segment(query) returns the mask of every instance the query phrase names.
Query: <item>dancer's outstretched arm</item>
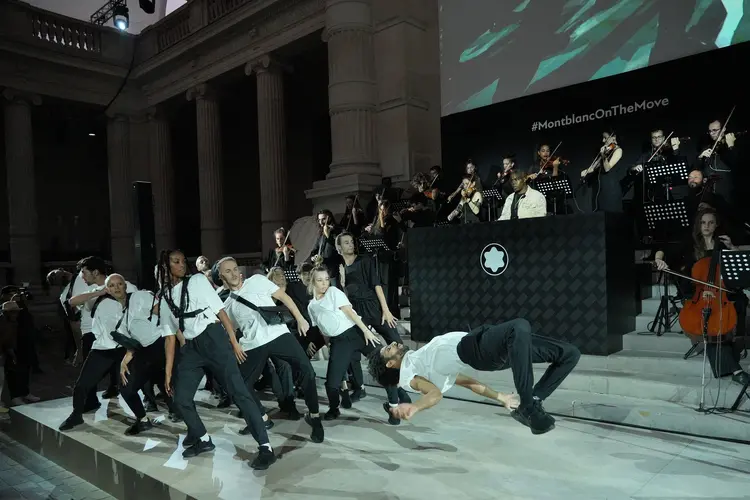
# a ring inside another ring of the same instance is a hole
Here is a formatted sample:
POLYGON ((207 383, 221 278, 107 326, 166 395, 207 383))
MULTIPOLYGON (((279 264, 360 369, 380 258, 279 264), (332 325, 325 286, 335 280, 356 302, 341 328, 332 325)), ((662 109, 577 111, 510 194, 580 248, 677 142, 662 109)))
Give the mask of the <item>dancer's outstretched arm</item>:
POLYGON ((458 374, 456 378, 455 384, 468 389, 477 394, 493 400, 499 401, 504 407, 511 409, 517 408, 520 400, 516 394, 508 394, 497 392, 488 386, 472 378, 462 374, 458 374))
POLYGON ((411 388, 422 393, 422 397, 414 403, 402 403, 390 410, 394 417, 407 420, 411 418, 418 412, 432 407, 439 403, 442 398, 442 393, 431 381, 419 376, 415 376, 410 383, 411 388))

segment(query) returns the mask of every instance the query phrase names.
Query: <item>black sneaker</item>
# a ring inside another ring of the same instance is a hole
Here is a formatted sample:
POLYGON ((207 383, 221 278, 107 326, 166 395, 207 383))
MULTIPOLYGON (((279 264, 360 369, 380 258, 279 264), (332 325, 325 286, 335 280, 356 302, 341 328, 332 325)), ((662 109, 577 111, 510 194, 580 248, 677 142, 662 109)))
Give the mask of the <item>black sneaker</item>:
POLYGON ((359 401, 367 396, 367 394, 364 388, 358 388, 360 389, 356 389, 351 393, 350 398, 352 403, 354 403, 359 401))
POLYGON ((84 422, 80 414, 72 414, 60 425, 59 430, 62 431, 66 431, 70 430, 79 425, 83 424, 84 422))
POLYGON ((113 399, 118 397, 119 395, 119 391, 115 388, 111 388, 113 387, 109 388, 103 393, 102 398, 105 399, 113 399))
POLYGON ((146 412, 155 412, 159 411, 157 404, 153 401, 147 401, 144 407, 146 412))
POLYGON ((383 403, 383 408, 388 415, 388 423, 391 425, 400 425, 401 421, 401 420, 393 416, 390 410, 390 406, 388 402, 387 401, 383 403))
POLYGON ((200 438, 193 437, 189 435, 187 435, 184 439, 182 443, 183 448, 185 449, 191 447, 195 445, 199 439, 200 438))
POLYGON ((312 431, 310 437, 311 441, 318 443, 322 443, 324 440, 324 431, 320 417, 312 418, 309 413, 305 417, 305 421, 312 427, 312 431))
POLYGON ((324 419, 328 421, 337 419, 340 415, 340 410, 337 408, 330 408, 324 415, 324 419))
POLYGON ((542 406, 541 401, 536 400, 529 406, 525 407, 521 407, 511 412, 511 416, 517 421, 530 428, 532 433, 536 435, 543 434, 552 430, 555 426, 555 421, 553 417, 546 412, 542 406))
POLYGON ((138 433, 143 432, 149 430, 153 427, 151 420, 147 418, 145 421, 141 420, 138 420, 126 430, 125 434, 130 436, 140 434, 138 433))
POLYGON ((341 407, 345 409, 350 409, 352 406, 352 399, 351 399, 349 391, 346 389, 341 389, 340 391, 341 403, 341 407))
POLYGON ((208 441, 204 441, 199 439, 196 443, 189 447, 184 450, 182 454, 183 458, 189 458, 197 456, 201 453, 213 451, 215 447, 210 437, 208 441))
POLYGON ((257 470, 266 470, 271 465, 276 462, 277 459, 273 451, 266 446, 259 446, 259 450, 258 454, 255 458, 250 465, 252 469, 257 470))

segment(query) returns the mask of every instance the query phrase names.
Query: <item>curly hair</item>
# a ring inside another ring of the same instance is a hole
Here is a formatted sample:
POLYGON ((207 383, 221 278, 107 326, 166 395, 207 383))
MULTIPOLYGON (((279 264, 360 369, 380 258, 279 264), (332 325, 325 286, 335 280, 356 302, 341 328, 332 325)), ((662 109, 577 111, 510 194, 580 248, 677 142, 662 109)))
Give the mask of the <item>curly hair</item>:
POLYGON ((397 386, 399 381, 400 370, 395 368, 390 368, 386 366, 387 361, 378 349, 371 351, 368 357, 368 372, 382 387, 397 386))

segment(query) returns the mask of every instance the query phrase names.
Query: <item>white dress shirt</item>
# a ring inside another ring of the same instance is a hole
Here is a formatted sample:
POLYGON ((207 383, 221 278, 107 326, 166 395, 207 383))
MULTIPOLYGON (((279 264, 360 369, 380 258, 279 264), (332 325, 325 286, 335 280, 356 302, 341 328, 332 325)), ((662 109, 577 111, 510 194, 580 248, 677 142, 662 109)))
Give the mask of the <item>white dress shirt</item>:
POLYGON ((92 323, 92 332, 95 336, 95 340, 92 346, 92 350, 104 350, 115 349, 120 347, 112 338, 111 333, 118 325, 118 323, 123 316, 123 305, 119 303, 116 299, 104 297, 99 303, 94 313, 94 317, 92 323))
POLYGON ((416 350, 406 352, 401 363, 399 379, 399 387, 414 392, 418 392, 409 385, 415 377, 419 376, 428 380, 444 393, 450 389, 455 383, 456 378, 459 373, 471 373, 472 368, 461 361, 457 352, 457 347, 460 340, 466 336, 469 332, 450 332, 434 338, 426 345, 416 350))
POLYGON ((308 305, 308 312, 311 319, 311 326, 318 326, 321 332, 328 337, 335 337, 340 335, 356 325, 340 308, 346 306, 351 307, 351 303, 345 294, 339 289, 331 285, 322 298, 318 299, 312 298, 308 305))
MULTIPOLYGON (((194 317, 184 319, 184 327, 183 334, 186 341, 196 338, 209 326, 218 321, 217 315, 225 307, 211 284, 203 274, 196 274, 174 286, 171 291, 170 297, 175 305, 179 308, 182 288, 187 280, 189 300, 188 306, 185 312, 204 311, 194 317)), ((179 322, 172 312, 166 301, 163 297, 160 302, 160 321, 163 329, 162 333, 166 336, 175 334, 179 328, 179 322)))
MULTIPOLYGON (((93 331, 93 321, 91 317, 91 310, 97 298, 94 298, 77 307, 81 312, 81 329, 82 335, 93 331)), ((101 290, 106 286, 102 285, 98 285, 94 284, 85 289, 80 293, 89 293, 101 290)), ((126 293, 131 293, 136 291, 139 289, 130 282, 126 281, 126 293)), ((76 294, 72 295, 76 297, 76 294)))
MULTIPOLYGON (((230 295, 224 303, 224 308, 236 329, 240 329, 243 335, 239 341, 243 351, 248 351, 267 344, 284 334, 290 332, 286 324, 274 325, 268 325, 262 317, 260 313, 243 304, 230 295)), ((259 307, 276 307, 272 295, 278 291, 279 287, 262 275, 253 275, 249 279, 245 279, 241 289, 231 292, 259 307)))
MULTIPOLYGON (((547 202, 545 196, 540 192, 528 186, 526 193, 522 195, 518 203, 518 219, 541 217, 547 216, 547 202)), ((513 201, 518 194, 514 192, 505 200, 500 218, 497 220, 511 220, 511 209, 513 201)))
POLYGON ((85 282, 83 278, 82 272, 79 272, 73 279, 70 283, 63 288, 60 297, 60 302, 65 307, 68 300, 68 292, 72 286, 72 292, 70 298, 83 293, 87 290, 88 286, 85 282))
POLYGON ((123 334, 132 338, 138 342, 142 347, 147 347, 154 343, 162 334, 162 329, 157 326, 158 320, 158 314, 151 314, 154 297, 150 291, 145 290, 141 290, 134 293, 130 296, 127 309, 125 313, 125 317, 118 331, 123 334))

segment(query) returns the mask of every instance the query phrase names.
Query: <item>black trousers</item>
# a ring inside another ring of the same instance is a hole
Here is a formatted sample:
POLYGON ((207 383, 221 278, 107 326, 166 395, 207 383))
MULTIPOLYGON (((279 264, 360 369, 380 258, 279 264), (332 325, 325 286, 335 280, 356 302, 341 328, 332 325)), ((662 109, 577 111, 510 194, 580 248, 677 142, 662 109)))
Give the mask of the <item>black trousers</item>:
POLYGON ((143 390, 145 396, 149 398, 147 386, 151 386, 151 391, 153 395, 153 381, 156 380, 160 391, 165 395, 167 404, 171 413, 172 407, 170 399, 166 392, 164 385, 165 363, 166 363, 164 338, 159 338, 152 345, 136 350, 129 366, 128 384, 121 386, 121 395, 138 420, 146 417, 146 412, 138 391, 143 390))
POLYGON ((73 414, 81 414, 86 410, 98 405, 99 401, 96 395, 96 388, 99 382, 106 374, 111 372, 114 368, 119 376, 119 367, 126 351, 123 347, 114 349, 102 350, 91 350, 86 357, 80 373, 74 387, 73 396, 73 414))
POLYGON ((31 367, 28 363, 17 358, 12 359, 6 354, 5 364, 3 368, 11 399, 28 396, 30 392, 29 388, 31 367))
POLYGON ((69 359, 75 355, 76 347, 75 339, 72 327, 71 326, 68 317, 62 304, 58 300, 58 315, 62 321, 63 325, 63 330, 65 338, 64 353, 64 359, 69 359))
MULTIPOLYGON (((350 364, 357 367, 361 376, 361 363, 351 363, 355 354, 362 354, 366 356, 376 348, 370 344, 366 344, 364 337, 356 325, 338 336, 330 338, 330 355, 328 363, 325 386, 331 410, 340 406, 340 390, 342 381, 345 377, 350 364)), ((390 404, 399 404, 399 390, 395 387, 386 387, 387 396, 390 404)))
MULTIPOLYGON (((245 383, 248 387, 252 387, 258 379, 269 359, 278 359, 288 363, 295 377, 299 382, 304 394, 305 402, 311 415, 319 413, 319 404, 314 370, 308 357, 292 332, 284 334, 268 343, 246 352, 247 360, 239 367, 245 383)), ((266 411, 260 402, 256 397, 257 404, 262 411, 266 411)))
POLYGON ((294 399, 294 384, 293 371, 290 364, 284 360, 276 356, 270 356, 262 372, 262 378, 268 381, 274 395, 279 403, 288 401, 294 399))
MULTIPOLYGON (((378 301, 374 300, 356 300, 351 300, 354 311, 361 316, 363 322, 366 326, 371 327, 379 334, 381 335, 387 344, 394 342, 401 343, 401 338, 397 329, 382 323, 382 310, 378 301)), ((352 356, 352 362, 349 370, 352 376, 354 389, 358 389, 362 387, 364 383, 364 378, 361 366, 361 356, 360 351, 355 351, 352 356)), ((362 337, 358 329, 357 334, 362 337)), ((371 349, 367 351, 369 353, 371 349)))
MULTIPOLYGON (((92 346, 95 340, 95 335, 91 332, 83 333, 82 342, 83 360, 87 359, 88 355, 92 350, 92 346)), ((109 377, 109 381, 108 390, 116 390, 119 385, 119 364, 113 366, 108 373, 109 377)), ((96 392, 96 386, 94 386, 93 391, 96 392)), ((101 378, 108 374, 104 373, 101 378)))
POLYGON ((550 338, 532 334, 530 323, 524 319, 517 319, 497 325, 484 325, 472 331, 460 341, 457 349, 460 360, 479 371, 497 371, 510 368, 513 374, 514 384, 520 399, 520 407, 531 406, 534 397, 543 400, 556 390, 577 364, 581 352, 571 344, 550 338), (533 363, 551 363, 542 378, 534 385, 533 363))
POLYGON ((258 444, 262 445, 269 443, 268 437, 261 414, 258 409, 259 403, 253 394, 249 391, 242 378, 235 355, 226 332, 221 324, 217 322, 210 325, 195 338, 186 341, 185 345, 180 348, 180 357, 175 385, 174 405, 187 426, 189 436, 199 438, 208 433, 196 409, 194 400, 198 387, 204 376, 204 367, 209 368, 242 412, 244 418, 258 444))

